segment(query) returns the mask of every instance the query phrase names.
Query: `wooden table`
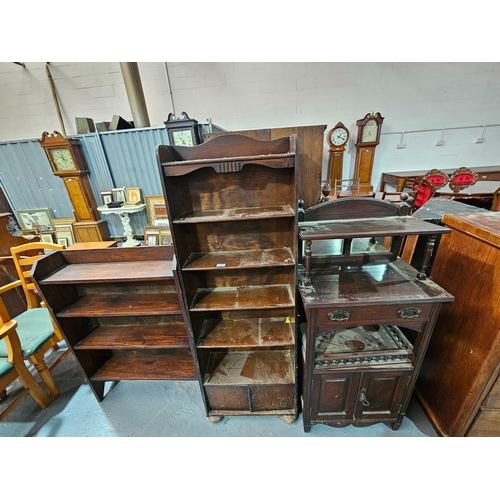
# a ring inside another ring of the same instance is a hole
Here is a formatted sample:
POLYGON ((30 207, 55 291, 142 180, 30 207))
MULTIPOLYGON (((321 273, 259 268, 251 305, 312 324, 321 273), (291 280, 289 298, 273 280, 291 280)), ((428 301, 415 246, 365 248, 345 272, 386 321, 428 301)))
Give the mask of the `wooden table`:
POLYGON ((484 181, 478 180, 475 184, 464 189, 458 192, 455 192, 447 185, 440 189, 436 190, 435 197, 443 197, 457 200, 473 198, 492 198, 493 194, 500 186, 500 179, 495 181, 493 180, 484 181))
MULTIPOLYGON (((431 168, 425 170, 413 171, 387 172, 382 174, 379 191, 385 191, 386 184, 394 186, 396 191, 402 191, 403 187, 408 180, 414 180, 419 181, 431 168)), ((469 167, 474 171, 479 174, 478 183, 481 181, 496 181, 500 182, 500 166, 484 166, 482 167, 469 167)), ((455 168, 447 169, 440 169, 441 171, 450 175, 459 167, 455 168)))

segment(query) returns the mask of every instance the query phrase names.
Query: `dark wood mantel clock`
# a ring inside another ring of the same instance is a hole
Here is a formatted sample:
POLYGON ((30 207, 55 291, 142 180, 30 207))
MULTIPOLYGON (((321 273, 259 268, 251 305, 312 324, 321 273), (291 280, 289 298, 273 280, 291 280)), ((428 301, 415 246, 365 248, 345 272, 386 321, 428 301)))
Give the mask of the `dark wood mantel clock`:
POLYGON ((52 135, 47 132, 43 132, 42 139, 38 141, 44 150, 54 174, 62 179, 73 207, 74 214, 76 221, 74 228, 76 239, 80 242, 102 241, 110 239, 108 228, 106 222, 101 220, 89 180, 89 172, 80 141, 74 138, 66 138, 55 130, 52 135))
POLYGON ((327 134, 327 140, 330 146, 330 152, 328 174, 328 178, 333 186, 335 183, 335 179, 342 179, 343 167, 343 157, 346 145, 349 139, 349 130, 339 121, 327 134))
POLYGON ((173 113, 169 113, 167 121, 164 122, 168 134, 170 145, 177 146, 193 146, 201 144, 200 134, 198 128, 198 122, 194 119, 192 119, 183 111, 180 118, 176 118, 173 113))
POLYGON ((382 125, 384 119, 378 112, 374 114, 369 113, 362 119, 358 120, 356 123, 358 127, 357 141, 355 145, 356 149, 355 172, 354 177, 360 179, 360 189, 361 193, 373 191, 373 187, 371 183, 371 179, 374 161, 375 147, 379 144, 382 125))

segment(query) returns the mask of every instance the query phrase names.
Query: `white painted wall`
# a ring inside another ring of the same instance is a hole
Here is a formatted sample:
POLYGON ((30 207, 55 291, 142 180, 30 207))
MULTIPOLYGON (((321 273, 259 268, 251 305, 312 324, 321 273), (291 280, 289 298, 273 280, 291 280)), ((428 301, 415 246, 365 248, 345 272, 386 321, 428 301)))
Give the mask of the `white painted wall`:
MULTIPOLYGON (((199 121, 209 120, 227 130, 325 124, 329 129, 341 120, 351 131, 350 145, 344 159, 344 177, 350 176, 355 154, 356 121, 370 112, 380 112, 384 118, 381 142, 376 151, 372 184, 377 187, 381 172, 387 171, 500 165, 500 62, 444 63, 385 63, 241 62, 214 62, 186 63, 140 62, 139 67, 151 126, 161 126, 173 109, 178 116, 183 111, 199 121), (404 132, 404 149, 397 149, 402 136, 396 132, 404 132), (484 143, 474 143, 478 136, 484 136, 484 143), (440 130, 455 127, 471 127, 459 130, 440 130), (434 145, 441 138, 444 146, 434 145), (167 77, 167 67, 171 91, 170 95, 167 77)), ((76 133, 75 117, 91 117, 95 122, 110 121, 114 114, 132 120, 119 62, 51 63, 50 69, 57 90, 68 136, 76 133)), ((61 130, 43 63, 25 63, 25 68, 8 62, 0 62, 0 141, 40 138, 43 131, 61 130)), ((328 154, 325 140, 324 153, 324 173, 326 169, 328 154)))

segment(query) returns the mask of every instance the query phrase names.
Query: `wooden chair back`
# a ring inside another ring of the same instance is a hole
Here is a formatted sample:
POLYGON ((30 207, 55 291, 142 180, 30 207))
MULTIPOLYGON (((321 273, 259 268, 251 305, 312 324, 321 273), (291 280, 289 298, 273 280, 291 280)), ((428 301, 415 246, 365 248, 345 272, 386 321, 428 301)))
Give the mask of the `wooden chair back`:
POLYGON ((422 177, 421 181, 414 184, 414 188, 416 189, 416 193, 415 198, 413 204, 413 210, 416 210, 420 208, 430 199, 435 195, 436 191, 436 187, 425 179, 422 177))
POLYGON ((440 189, 448 184, 450 177, 445 173, 437 169, 432 169, 423 176, 423 178, 433 185, 437 190, 440 189))
POLYGON ((44 256, 46 251, 51 251, 62 250, 65 246, 41 242, 33 242, 11 247, 10 251, 19 277, 26 300, 28 309, 39 307, 40 303, 39 297, 35 286, 30 277, 31 269, 34 263, 39 259, 44 256))
POLYGON ((336 198, 341 196, 342 192, 356 193, 360 193, 360 178, 351 178, 349 179, 335 179, 334 188, 334 197, 336 198))
POLYGON ((478 178, 478 174, 472 170, 466 167, 461 167, 451 174, 449 184, 449 185, 455 194, 462 190, 473 185, 477 182, 478 178))

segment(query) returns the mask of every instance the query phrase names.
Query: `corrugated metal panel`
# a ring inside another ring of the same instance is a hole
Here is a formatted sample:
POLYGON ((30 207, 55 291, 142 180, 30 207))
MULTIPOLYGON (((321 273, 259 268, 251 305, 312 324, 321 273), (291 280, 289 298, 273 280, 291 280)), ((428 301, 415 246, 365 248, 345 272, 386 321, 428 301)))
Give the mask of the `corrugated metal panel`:
POLYGON ((157 145, 169 143, 166 128, 157 128, 131 129, 113 132, 107 132, 101 133, 101 137, 111 173, 115 183, 115 187, 140 187, 144 196, 161 195, 162 191, 157 163, 155 154, 157 145))
MULTIPOLYGON (((140 187, 144 197, 152 195, 161 195, 162 191, 156 156, 156 147, 161 144, 170 144, 165 126, 117 131, 85 134, 70 136, 80 139, 89 170, 89 180, 98 205, 101 204, 100 191, 120 187, 140 187)), ((37 208, 50 208, 53 217, 71 217, 73 213, 71 203, 62 181, 53 174, 46 156, 37 139, 0 143, 0 180, 6 197, 14 210, 37 208)), ((107 222, 111 236, 115 238, 123 236, 123 228, 119 216, 105 215, 101 217, 107 222)), ((143 235, 143 226, 147 224, 147 216, 145 211, 138 214, 131 214, 130 221, 135 234, 143 235)), ((215 126, 211 123, 200 124, 204 132, 212 130, 215 126)))
POLYGON ((7 198, 13 210, 44 208, 49 208, 53 217, 71 217, 73 213, 70 199, 62 182, 52 174, 52 170, 43 150, 37 140, 3 143, 0 144, 0 178, 7 198))

